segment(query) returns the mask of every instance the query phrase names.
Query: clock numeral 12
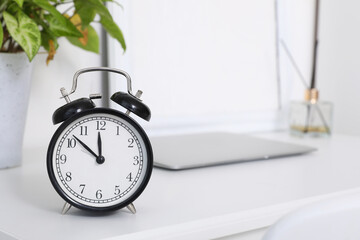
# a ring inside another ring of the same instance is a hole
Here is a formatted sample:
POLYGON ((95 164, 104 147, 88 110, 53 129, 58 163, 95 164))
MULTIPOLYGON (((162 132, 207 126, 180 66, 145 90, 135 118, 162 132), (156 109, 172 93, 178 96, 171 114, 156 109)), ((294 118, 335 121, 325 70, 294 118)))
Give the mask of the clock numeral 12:
POLYGON ((96 130, 105 130, 106 122, 104 121, 97 121, 97 126, 96 130))

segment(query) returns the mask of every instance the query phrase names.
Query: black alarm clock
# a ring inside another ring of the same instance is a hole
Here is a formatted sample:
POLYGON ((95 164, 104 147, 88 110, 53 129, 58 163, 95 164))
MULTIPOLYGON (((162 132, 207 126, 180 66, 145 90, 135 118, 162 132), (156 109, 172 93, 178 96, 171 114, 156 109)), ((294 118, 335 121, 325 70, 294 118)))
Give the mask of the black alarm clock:
POLYGON ((127 207, 132 213, 136 212, 133 202, 143 192, 151 176, 153 165, 153 157, 151 144, 147 135, 143 129, 129 114, 132 113, 149 122, 151 115, 150 109, 140 100, 141 90, 133 95, 131 87, 131 77, 125 72, 118 69, 98 67, 79 70, 74 76, 72 90, 68 94, 63 87, 60 91, 67 103, 55 111, 52 118, 54 124, 62 123, 55 132, 49 144, 47 155, 47 170, 51 182, 57 193, 66 201, 61 213, 65 214, 72 206, 80 209, 101 212, 115 210, 127 207), (87 98, 80 98, 71 102, 69 95, 75 92, 79 75, 85 72, 104 71, 122 74, 127 79, 127 92, 116 92, 111 96, 111 100, 127 109, 126 114, 115 109, 96 107, 93 100, 102 97, 98 94, 92 94, 87 98))

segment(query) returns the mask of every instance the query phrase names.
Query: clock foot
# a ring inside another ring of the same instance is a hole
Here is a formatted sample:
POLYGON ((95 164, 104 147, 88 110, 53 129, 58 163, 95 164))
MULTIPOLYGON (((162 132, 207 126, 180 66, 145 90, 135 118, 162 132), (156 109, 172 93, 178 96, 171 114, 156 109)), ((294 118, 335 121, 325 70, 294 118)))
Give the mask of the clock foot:
POLYGON ((136 209, 134 205, 132 204, 134 203, 129 203, 131 204, 127 205, 128 210, 132 213, 135 214, 136 213, 136 209))
POLYGON ((68 212, 71 207, 71 204, 70 204, 66 202, 65 203, 62 210, 61 214, 64 215, 68 212))

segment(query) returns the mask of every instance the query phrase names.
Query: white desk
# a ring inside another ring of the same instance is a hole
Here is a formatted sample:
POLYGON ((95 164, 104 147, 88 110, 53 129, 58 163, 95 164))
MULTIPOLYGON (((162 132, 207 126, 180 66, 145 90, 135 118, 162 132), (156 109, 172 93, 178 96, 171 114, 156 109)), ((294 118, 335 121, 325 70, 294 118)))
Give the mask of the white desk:
POLYGON ((154 169, 149 185, 135 203, 138 213, 134 216, 126 210, 122 210, 101 216, 89 213, 73 208, 65 215, 60 214, 63 202, 52 187, 48 178, 45 165, 46 147, 37 149, 25 149, 23 166, 12 169, 0 170, 0 238, 5 239, 9 235, 17 239, 68 239, 101 239, 105 238, 118 239, 204 239, 221 237, 267 227, 286 213, 304 204, 321 199, 360 192, 360 137, 334 136, 328 139, 300 139, 291 137, 286 133, 267 133, 256 135, 266 138, 311 145, 317 147, 318 151, 307 155, 285 158, 174 172, 158 169, 154 169))

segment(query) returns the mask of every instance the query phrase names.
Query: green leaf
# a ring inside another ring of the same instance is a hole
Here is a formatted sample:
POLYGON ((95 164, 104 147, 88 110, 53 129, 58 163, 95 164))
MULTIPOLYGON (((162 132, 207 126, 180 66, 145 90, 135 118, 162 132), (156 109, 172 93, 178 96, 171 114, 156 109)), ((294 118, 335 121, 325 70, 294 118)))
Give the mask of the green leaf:
POLYGON ((0 3, 0 12, 1 12, 6 9, 6 8, 8 4, 9 0, 1 0, 0 3))
POLYGON ((63 15, 53 6, 46 0, 33 0, 34 3, 38 6, 47 11, 51 14, 52 17, 47 19, 49 23, 51 31, 52 31, 58 36, 69 36, 80 37, 83 35, 77 30, 76 26, 73 25, 70 20, 63 15))
POLYGON ((114 22, 112 18, 102 17, 100 21, 100 22, 106 31, 121 44, 121 48, 122 47, 125 52, 126 50, 126 45, 124 37, 122 32, 115 22, 114 22))
POLYGON ((44 50, 45 48, 48 52, 50 48, 49 44, 49 40, 53 40, 55 45, 56 50, 59 46, 59 45, 57 41, 57 37, 52 35, 52 34, 44 30, 42 31, 41 32, 41 44, 44 48, 44 50))
POLYGON ((22 10, 15 1, 12 1, 4 3, 8 6, 5 6, 4 10, 5 10, 13 16, 15 16, 16 15, 18 11, 22 11, 22 10))
POLYGON ((67 22, 60 21, 52 15, 46 14, 48 15, 44 15, 44 17, 47 21, 49 24, 49 30, 54 33, 57 37, 63 36, 67 36, 82 37, 82 35, 71 22, 71 21, 67 19, 67 22), (76 32, 74 30, 75 28, 76 32))
POLYGON ((34 21, 21 11, 18 11, 16 18, 4 10, 3 15, 6 26, 10 34, 16 42, 20 45, 27 55, 30 61, 32 60, 37 53, 40 47, 41 43, 41 35, 37 25, 34 21))
MULTIPOLYGON (((74 0, 75 8, 79 11, 83 8, 85 8, 87 10, 91 10, 91 12, 95 11, 97 13, 101 16, 104 17, 111 18, 111 15, 109 11, 106 7, 102 2, 101 0, 74 0)), ((82 17, 80 13, 79 12, 80 17, 82 17)))
POLYGON ((118 2, 114 0, 101 0, 105 3, 106 2, 110 2, 114 3, 118 6, 123 10, 124 10, 123 4, 122 6, 119 2, 118 2))
POLYGON ((74 0, 75 6, 83 22, 85 17, 85 19, 86 24, 89 20, 87 15, 86 17, 82 9, 84 9, 84 12, 88 12, 92 14, 93 14, 94 10, 97 14, 99 14, 101 18, 100 22, 107 32, 120 43, 125 52, 126 46, 123 34, 120 29, 113 20, 111 15, 109 11, 103 3, 102 0, 74 0))
POLYGON ((82 26, 85 28, 93 21, 96 15, 96 11, 90 8, 84 7, 78 11, 76 12, 80 15, 81 21, 82 26))
POLYGON ((61 19, 65 17, 52 5, 46 0, 33 0, 34 3, 38 6, 47 11, 55 17, 59 19, 61 19))
POLYGON ((1 25, 0 28, 0 51, 3 43, 3 29, 1 25))
POLYGON ((20 6, 18 7, 22 7, 24 0, 13 0, 20 6))
POLYGON ((74 1, 75 9, 76 9, 76 13, 80 15, 81 21, 82 26, 85 28, 94 20, 96 13, 96 9, 94 9, 94 7, 90 5, 85 1, 77 0, 79 1, 74 1))
POLYGON ((68 41, 74 45, 83 49, 89 51, 96 53, 99 53, 99 38, 96 31, 95 30, 92 26, 88 26, 87 29, 87 42, 85 46, 82 41, 78 38, 72 37, 67 37, 68 41))

